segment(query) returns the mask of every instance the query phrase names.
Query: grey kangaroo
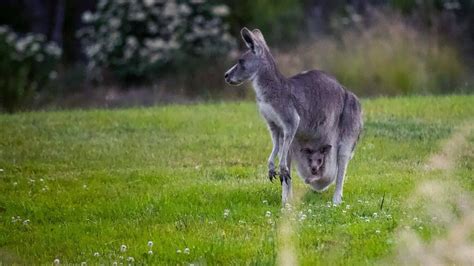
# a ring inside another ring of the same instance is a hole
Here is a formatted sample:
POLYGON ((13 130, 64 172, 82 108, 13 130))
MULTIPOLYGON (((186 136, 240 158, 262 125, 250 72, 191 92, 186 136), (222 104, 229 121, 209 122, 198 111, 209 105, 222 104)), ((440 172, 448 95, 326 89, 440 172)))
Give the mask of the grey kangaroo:
POLYGON ((312 188, 318 191, 323 191, 336 180, 336 187, 333 199, 334 204, 340 204, 342 200, 345 173, 362 129, 362 112, 360 103, 356 96, 347 90, 332 77, 319 70, 306 71, 286 79, 279 71, 262 34, 258 29, 251 31, 244 27, 240 32, 248 50, 240 56, 237 63, 225 73, 225 81, 232 85, 239 85, 248 80, 252 81, 256 96, 257 103, 261 114, 266 121, 272 138, 273 148, 268 159, 268 174, 271 181, 276 177, 275 162, 277 154, 279 158, 279 175, 282 186, 282 203, 285 204, 292 196, 290 175, 292 156, 296 160, 299 175, 310 184, 312 188), (322 172, 314 176, 307 162, 308 155, 302 149, 310 145, 317 146, 321 144, 326 144, 332 146, 324 156, 324 168, 322 172))

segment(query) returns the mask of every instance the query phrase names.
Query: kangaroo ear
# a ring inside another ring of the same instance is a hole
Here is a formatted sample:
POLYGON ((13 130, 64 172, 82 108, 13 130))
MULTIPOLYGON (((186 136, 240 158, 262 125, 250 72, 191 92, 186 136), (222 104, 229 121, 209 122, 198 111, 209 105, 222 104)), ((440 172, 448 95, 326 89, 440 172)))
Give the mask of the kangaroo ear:
POLYGON ((263 51, 261 46, 258 42, 257 39, 253 33, 245 27, 241 29, 241 35, 247 47, 255 54, 260 55, 262 52, 263 51))
POLYGON ((261 44, 265 46, 265 48, 268 48, 267 44, 264 37, 262 33, 259 29, 256 29, 252 30, 252 32, 256 38, 258 38, 261 43, 261 44))
POLYGON ((299 151, 301 152, 308 155, 311 155, 314 151, 309 148, 303 148, 299 151))
POLYGON ((332 147, 332 145, 326 144, 328 145, 324 145, 320 148, 319 152, 324 155, 327 155, 332 147))

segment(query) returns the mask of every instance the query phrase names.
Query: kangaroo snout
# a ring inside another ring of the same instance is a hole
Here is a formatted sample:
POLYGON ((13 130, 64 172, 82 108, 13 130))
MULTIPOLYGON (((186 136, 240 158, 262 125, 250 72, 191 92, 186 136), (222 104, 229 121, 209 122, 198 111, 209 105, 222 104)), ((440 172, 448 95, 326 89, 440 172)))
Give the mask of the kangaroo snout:
POLYGON ((315 175, 318 173, 318 168, 314 167, 311 167, 311 172, 314 176, 315 175))
POLYGON ((224 76, 225 81, 230 84, 232 84, 230 78, 229 79, 229 75, 230 77, 229 72, 226 72, 224 76))
POLYGON ((226 72, 225 71, 224 78, 225 80, 228 84, 233 85, 237 85, 241 83, 235 81, 232 77, 234 76, 233 73, 234 70, 235 72, 236 66, 234 66, 231 68, 226 72))

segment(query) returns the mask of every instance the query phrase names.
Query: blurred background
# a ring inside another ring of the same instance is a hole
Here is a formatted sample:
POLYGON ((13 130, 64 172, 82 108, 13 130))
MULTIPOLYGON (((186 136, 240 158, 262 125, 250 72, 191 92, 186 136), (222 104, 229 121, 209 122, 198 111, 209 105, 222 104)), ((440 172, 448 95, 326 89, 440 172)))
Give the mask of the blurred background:
POLYGON ((0 0, 0 109, 4 112, 43 109, 134 106, 205 101, 253 99, 253 93, 251 89, 225 85, 223 74, 243 48, 239 31, 244 26, 262 30, 282 72, 288 76, 307 69, 319 68, 337 77, 340 82, 362 97, 433 94, 472 93, 474 85, 474 0, 265 0, 92 0, 0 0))

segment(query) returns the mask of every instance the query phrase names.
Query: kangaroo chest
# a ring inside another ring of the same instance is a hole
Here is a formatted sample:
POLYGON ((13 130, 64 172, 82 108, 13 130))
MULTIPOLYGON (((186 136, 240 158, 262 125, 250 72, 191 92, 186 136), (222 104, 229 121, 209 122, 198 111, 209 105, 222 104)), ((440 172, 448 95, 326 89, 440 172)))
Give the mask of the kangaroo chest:
POLYGON ((273 107, 273 106, 268 103, 264 102, 258 102, 258 105, 260 112, 265 119, 269 122, 272 122, 281 127, 283 127, 283 125, 281 117, 276 111, 273 107))

